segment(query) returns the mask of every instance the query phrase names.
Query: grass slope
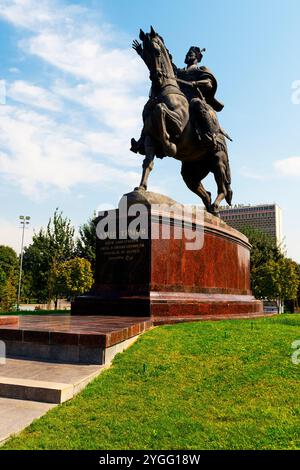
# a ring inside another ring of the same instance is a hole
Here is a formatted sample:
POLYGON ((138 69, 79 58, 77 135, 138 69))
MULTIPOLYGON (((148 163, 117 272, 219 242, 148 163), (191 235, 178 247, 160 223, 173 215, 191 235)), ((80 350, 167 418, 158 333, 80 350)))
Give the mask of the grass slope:
POLYGON ((3 449, 217 449, 300 449, 300 400, 299 387, 300 367, 291 363, 291 343, 300 338, 300 315, 285 315, 268 319, 189 323, 160 327, 146 333, 128 350, 115 358, 112 368, 105 372, 74 399, 52 410, 21 433, 7 442, 3 449))

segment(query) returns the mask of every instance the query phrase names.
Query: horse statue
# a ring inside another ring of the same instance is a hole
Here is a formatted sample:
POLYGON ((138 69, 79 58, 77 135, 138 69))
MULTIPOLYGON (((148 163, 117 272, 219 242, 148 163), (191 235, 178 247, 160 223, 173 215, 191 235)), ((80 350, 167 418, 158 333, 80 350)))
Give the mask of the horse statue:
POLYGON ((197 97, 189 101, 186 94, 181 90, 185 87, 194 87, 198 85, 194 82, 188 82, 179 78, 176 67, 172 61, 172 57, 165 45, 162 37, 151 27, 150 33, 144 33, 141 29, 139 37, 142 42, 134 41, 132 46, 142 58, 150 72, 150 79, 152 83, 150 97, 143 110, 143 129, 139 141, 132 139, 131 143, 133 152, 145 155, 142 176, 139 187, 135 190, 146 191, 150 173, 153 168, 155 156, 159 158, 172 157, 182 162, 181 174, 188 188, 201 198, 207 211, 217 216, 220 204, 224 198, 230 206, 232 197, 230 169, 225 137, 229 137, 219 125, 215 110, 202 94, 199 87, 196 91, 197 97), (217 196, 212 204, 211 193, 205 190, 202 181, 209 173, 213 172, 218 190, 217 196))

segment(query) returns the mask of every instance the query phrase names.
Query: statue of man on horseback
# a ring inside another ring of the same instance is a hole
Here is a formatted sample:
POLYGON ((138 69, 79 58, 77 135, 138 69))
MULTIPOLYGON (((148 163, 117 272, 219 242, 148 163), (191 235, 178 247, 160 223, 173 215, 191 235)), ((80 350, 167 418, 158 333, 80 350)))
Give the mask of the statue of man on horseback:
POLYGON ((232 196, 230 171, 225 137, 230 139, 220 126, 216 114, 223 109, 223 105, 215 97, 217 82, 213 74, 208 68, 197 65, 201 61, 204 50, 194 46, 190 48, 186 55, 185 60, 186 67, 182 69, 177 68, 172 62, 172 58, 161 37, 151 28, 150 34, 140 33, 142 44, 135 40, 132 46, 142 58, 149 69, 152 85, 149 99, 144 108, 143 115, 144 126, 139 141, 132 140, 131 151, 145 155, 142 179, 138 190, 147 189, 147 182, 155 156, 162 158, 168 155, 182 161, 182 176, 189 189, 201 197, 207 210, 218 216, 218 208, 224 197, 230 205, 232 196), (206 177, 209 172, 213 172, 218 188, 218 196, 212 204, 210 192, 206 191, 201 181, 206 177))

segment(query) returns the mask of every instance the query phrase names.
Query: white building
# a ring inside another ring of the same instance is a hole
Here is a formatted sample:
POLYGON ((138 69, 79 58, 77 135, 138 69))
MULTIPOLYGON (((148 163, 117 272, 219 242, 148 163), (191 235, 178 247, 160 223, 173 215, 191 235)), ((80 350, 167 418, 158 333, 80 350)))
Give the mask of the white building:
POLYGON ((231 207, 228 206, 220 208, 220 218, 237 230, 241 230, 245 227, 250 227, 261 231, 269 235, 274 239, 279 247, 282 242, 282 212, 280 207, 276 204, 250 205, 241 205, 241 204, 231 207))

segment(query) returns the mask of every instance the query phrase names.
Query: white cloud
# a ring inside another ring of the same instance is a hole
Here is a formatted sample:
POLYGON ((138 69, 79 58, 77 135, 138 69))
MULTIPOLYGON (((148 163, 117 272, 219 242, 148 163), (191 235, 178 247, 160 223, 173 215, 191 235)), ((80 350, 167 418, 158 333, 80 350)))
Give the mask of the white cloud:
POLYGON ((11 106, 0 108, 0 173, 8 180, 18 185, 25 194, 32 197, 38 197, 41 191, 45 193, 51 187, 64 191, 80 183, 100 183, 107 184, 113 182, 117 184, 135 185, 140 175, 131 171, 119 170, 96 161, 89 156, 89 148, 74 133, 73 129, 58 124, 49 118, 27 110, 21 110, 11 106))
MULTIPOLYGON (((21 231, 17 219, 15 223, 14 223, 6 219, 0 218, 0 228, 1 226, 0 235, 0 245, 10 246, 18 253, 20 253, 21 247, 21 231)), ((31 242, 32 238, 34 232, 33 227, 30 226, 26 228, 24 239, 24 246, 28 246, 31 242)))
POLYGON ((100 16, 98 10, 95 18, 95 12, 79 5, 65 5, 54 0, 0 0, 0 16, 15 25, 29 29, 33 33, 30 37, 20 41, 20 46, 27 52, 37 56, 56 67, 77 77, 106 86, 114 85, 120 87, 125 87, 129 84, 136 84, 147 79, 147 73, 144 66, 131 50, 128 37, 128 46, 124 48, 117 47, 113 43, 119 42, 118 36, 125 36, 114 30, 112 26, 102 21, 98 23, 100 16))
POLYGON ((264 181, 264 180, 268 179, 269 175, 264 174, 266 173, 261 173, 255 170, 249 168, 245 166, 244 166, 239 169, 239 173, 244 177, 260 181, 264 181))
POLYGON ((274 164, 275 169, 280 175, 290 177, 294 177, 299 178, 300 176, 300 157, 298 156, 294 156, 289 158, 275 161, 274 164))
POLYGON ((16 74, 20 73, 20 70, 16 67, 11 67, 10 69, 9 67, 9 72, 12 73, 16 74))
POLYGON ((29 105, 35 107, 43 108, 49 111, 61 111, 61 104, 59 99, 52 93, 45 89, 26 82, 21 80, 19 80, 12 83, 7 89, 7 96, 15 100, 29 105))
POLYGON ((8 96, 19 103, 18 108, 14 105, 3 108, 0 113, 0 172, 5 179, 18 185, 23 193, 32 197, 38 197, 52 189, 67 190, 81 183, 128 184, 136 185, 140 175, 129 169, 141 165, 141 160, 129 152, 131 136, 138 137, 142 123, 141 113, 145 99, 138 91, 147 79, 147 69, 131 50, 129 38, 125 38, 128 46, 122 49, 118 44, 119 33, 101 19, 99 14, 93 10, 75 5, 65 5, 54 0, 0 0, 0 16, 18 28, 27 28, 26 34, 18 44, 26 54, 36 56, 55 67, 49 75, 49 68, 40 68, 42 83, 49 82, 48 88, 21 80, 11 83, 8 88, 8 96), (62 111, 59 115, 48 114, 53 111, 62 111))
POLYGON ((135 96, 132 89, 124 90, 112 87, 108 82, 107 87, 97 87, 90 83, 82 83, 74 87, 67 86, 61 83, 55 85, 53 91, 58 95, 66 99, 77 103, 85 107, 93 113, 101 123, 110 128, 118 135, 119 131, 126 131, 127 136, 138 131, 142 125, 142 115, 143 106, 146 100, 146 96, 135 96))
POLYGON ((78 6, 66 6, 62 7, 59 3, 54 0, 0 0, 0 15, 6 20, 14 24, 14 25, 32 30, 37 30, 41 31, 54 25, 54 23, 58 23, 65 19, 68 23, 68 13, 77 14, 81 14, 85 9, 78 6))
POLYGON ((32 54, 38 56, 47 62, 60 69, 73 75, 78 78, 82 78, 106 87, 113 85, 123 88, 129 85, 136 84, 141 81, 145 81, 147 74, 143 65, 133 54, 129 49, 109 49, 97 42, 93 37, 85 36, 74 37, 61 33, 54 32, 42 33, 21 42, 21 46, 27 51, 32 54))
POLYGON ((109 160, 117 166, 126 167, 126 166, 135 168, 142 166, 143 156, 134 154, 129 151, 130 143, 127 134, 119 135, 117 139, 116 136, 113 132, 87 132, 83 137, 84 142, 88 147, 90 151, 96 155, 101 155, 105 160, 109 160))

